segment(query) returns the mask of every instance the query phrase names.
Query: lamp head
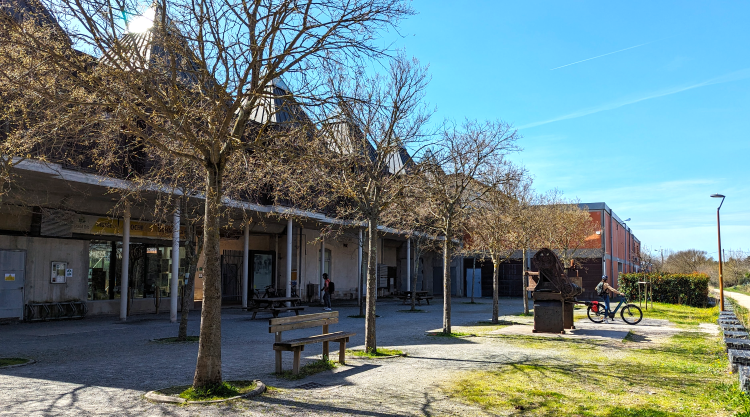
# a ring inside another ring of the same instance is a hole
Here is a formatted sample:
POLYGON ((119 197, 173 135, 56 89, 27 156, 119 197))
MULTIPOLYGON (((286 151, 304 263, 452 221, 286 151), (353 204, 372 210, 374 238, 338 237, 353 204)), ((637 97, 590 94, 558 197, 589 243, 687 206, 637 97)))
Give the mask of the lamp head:
POLYGON ((725 198, 725 196, 721 194, 717 194, 719 193, 715 194, 712 194, 711 197, 714 198, 725 198))

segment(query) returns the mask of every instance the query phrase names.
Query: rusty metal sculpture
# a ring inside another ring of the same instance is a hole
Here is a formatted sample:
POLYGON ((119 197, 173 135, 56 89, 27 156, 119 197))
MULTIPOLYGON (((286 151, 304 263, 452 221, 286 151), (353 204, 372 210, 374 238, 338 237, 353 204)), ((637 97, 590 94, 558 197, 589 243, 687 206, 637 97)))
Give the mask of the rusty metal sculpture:
POLYGON ((533 289, 534 311, 534 332, 566 333, 564 329, 574 329, 573 320, 573 307, 575 303, 575 297, 583 292, 580 280, 573 282, 567 275, 559 259, 551 249, 543 248, 536 253, 532 259, 533 264, 539 272, 529 272, 529 276, 534 280, 536 284, 533 289))

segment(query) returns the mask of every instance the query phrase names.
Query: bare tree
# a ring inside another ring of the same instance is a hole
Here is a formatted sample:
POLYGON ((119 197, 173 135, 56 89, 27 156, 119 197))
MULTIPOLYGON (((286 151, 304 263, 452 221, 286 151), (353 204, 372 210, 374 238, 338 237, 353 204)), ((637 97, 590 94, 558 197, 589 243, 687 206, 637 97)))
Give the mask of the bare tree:
POLYGON ((468 219, 477 211, 481 209, 481 202, 487 193, 497 187, 500 180, 507 181, 513 176, 496 175, 500 172, 511 173, 510 165, 505 158, 507 154, 518 150, 516 142, 520 136, 510 125, 502 122, 485 122, 467 121, 460 125, 450 124, 444 129, 436 146, 432 148, 430 157, 421 163, 422 184, 415 188, 415 192, 421 193, 425 208, 434 222, 434 231, 443 238, 443 288, 444 298, 443 333, 451 333, 451 289, 450 266, 456 245, 464 236, 468 219))
MULTIPOLYGON (((48 143, 59 143, 63 137, 87 149, 79 162, 98 169, 116 167, 133 152, 148 158, 185 161, 205 184, 201 196, 204 200, 203 248, 205 257, 204 286, 199 349, 193 385, 197 388, 221 383, 221 315, 219 232, 227 175, 254 165, 244 163, 248 158, 262 161, 270 148, 280 141, 298 145, 311 136, 313 125, 294 122, 279 130, 272 115, 289 109, 287 105, 276 106, 279 100, 291 100, 290 90, 279 81, 282 76, 295 87, 295 97, 311 105, 331 97, 325 87, 326 74, 320 74, 325 62, 356 66, 364 59, 380 56, 384 50, 376 45, 378 31, 390 27, 412 11, 400 0, 303 1, 289 0, 256 0, 249 2, 232 0, 160 1, 140 15, 126 21, 119 17, 138 9, 136 1, 101 2, 94 0, 61 0, 50 7, 78 53, 16 23, 12 41, 0 40, 0 46, 17 48, 27 53, 0 57, 0 79, 23 90, 17 103, 29 102, 38 96, 49 108, 33 127, 23 128, 23 134, 48 143), (29 75, 40 72, 39 62, 48 76, 39 80, 29 75)), ((20 156, 21 146, 16 145, 8 154, 20 156)), ((17 132, 18 143, 24 143, 21 133, 17 132)))
POLYGON ((488 254, 493 263, 493 293, 492 322, 497 324, 499 312, 499 277, 500 265, 511 257, 518 248, 526 248, 530 241, 531 234, 528 226, 535 223, 533 217, 528 215, 531 208, 526 204, 529 198, 531 181, 523 175, 523 171, 509 167, 504 167, 498 174, 502 177, 495 180, 499 187, 491 190, 486 194, 478 208, 467 221, 468 237, 465 242, 466 250, 480 254, 488 254))
POLYGON ((578 200, 566 200, 558 190, 553 190, 544 197, 541 209, 541 220, 546 223, 541 236, 541 244, 546 247, 557 250, 560 259, 567 273, 578 250, 585 246, 587 239, 598 239, 595 233, 601 226, 591 218, 587 208, 579 207, 578 200))
POLYGON ((707 252, 695 249, 689 249, 670 253, 664 262, 664 271, 671 273, 686 273, 699 272, 704 266, 715 263, 715 262, 707 256, 707 252))
POLYGON ((372 352, 377 350, 375 319, 377 280, 377 252, 378 226, 398 224, 397 205, 409 176, 409 168, 414 164, 405 148, 414 146, 422 140, 424 126, 430 115, 423 102, 424 91, 428 81, 427 69, 414 60, 400 55, 391 61, 388 75, 369 77, 361 75, 355 79, 345 78, 335 81, 340 92, 341 101, 338 112, 320 131, 324 145, 310 170, 321 169, 321 174, 315 175, 325 192, 317 202, 333 211, 337 217, 365 222, 367 226, 367 266, 365 340, 365 349, 372 352))

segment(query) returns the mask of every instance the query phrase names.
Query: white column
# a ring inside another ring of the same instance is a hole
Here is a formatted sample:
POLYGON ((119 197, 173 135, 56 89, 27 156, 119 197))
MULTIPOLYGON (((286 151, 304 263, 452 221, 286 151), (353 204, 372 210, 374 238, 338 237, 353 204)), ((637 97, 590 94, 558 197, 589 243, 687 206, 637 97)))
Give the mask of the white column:
POLYGON ((410 285, 411 281, 411 243, 410 245, 411 240, 409 237, 407 240, 407 291, 411 291, 410 285))
MULTIPOLYGON (((320 260, 320 264, 319 287, 319 291, 318 295, 320 296, 321 294, 320 290, 322 290, 324 286, 324 282, 322 276, 325 271, 324 266, 325 268, 325 243, 324 238, 321 239, 320 260)), ((321 295, 320 300, 323 305, 323 299, 321 295)))
POLYGON ((362 273, 363 255, 363 233, 361 227, 358 232, 358 253, 357 251, 358 261, 357 263, 358 267, 358 292, 357 297, 358 301, 358 305, 361 305, 361 297, 363 288, 363 277, 362 273))
POLYGON ((241 288, 242 294, 242 307, 247 309, 248 301, 249 270, 249 242, 250 224, 248 221, 245 225, 244 232, 243 260, 242 279, 242 284, 241 288))
POLYGON ((129 287, 129 254, 130 232, 130 216, 131 216, 129 203, 126 203, 125 207, 123 233, 122 259, 121 282, 120 319, 124 322, 127 318, 127 311, 129 287))
POLYGON ((287 221, 287 243, 286 270, 286 281, 285 285, 286 289, 286 297, 291 297, 291 289, 292 267, 293 243, 293 222, 291 218, 287 221))
POLYGON ((179 200, 173 215, 172 257, 172 266, 170 286, 170 323, 176 323, 177 321, 178 296, 179 297, 178 289, 180 254, 179 244, 180 234, 180 217, 179 200))

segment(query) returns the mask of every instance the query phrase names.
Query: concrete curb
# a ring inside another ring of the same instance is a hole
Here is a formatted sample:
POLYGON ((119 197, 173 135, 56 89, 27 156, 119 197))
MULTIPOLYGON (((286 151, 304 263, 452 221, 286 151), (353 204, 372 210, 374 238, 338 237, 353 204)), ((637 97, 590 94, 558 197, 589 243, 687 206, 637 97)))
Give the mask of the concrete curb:
POLYGON ((144 398, 153 402, 160 403, 183 404, 189 405, 194 404, 208 404, 221 403, 233 400, 251 398, 259 395, 266 391, 266 385, 259 380, 253 381, 257 384, 256 388, 249 392, 241 395, 218 400, 202 401, 190 401, 183 398, 165 395, 156 393, 160 390, 150 391, 144 395, 144 398))
POLYGON ((33 364, 37 362, 36 361, 32 359, 29 359, 29 361, 25 363, 12 365, 0 366, 0 370, 1 370, 20 367, 33 364))

